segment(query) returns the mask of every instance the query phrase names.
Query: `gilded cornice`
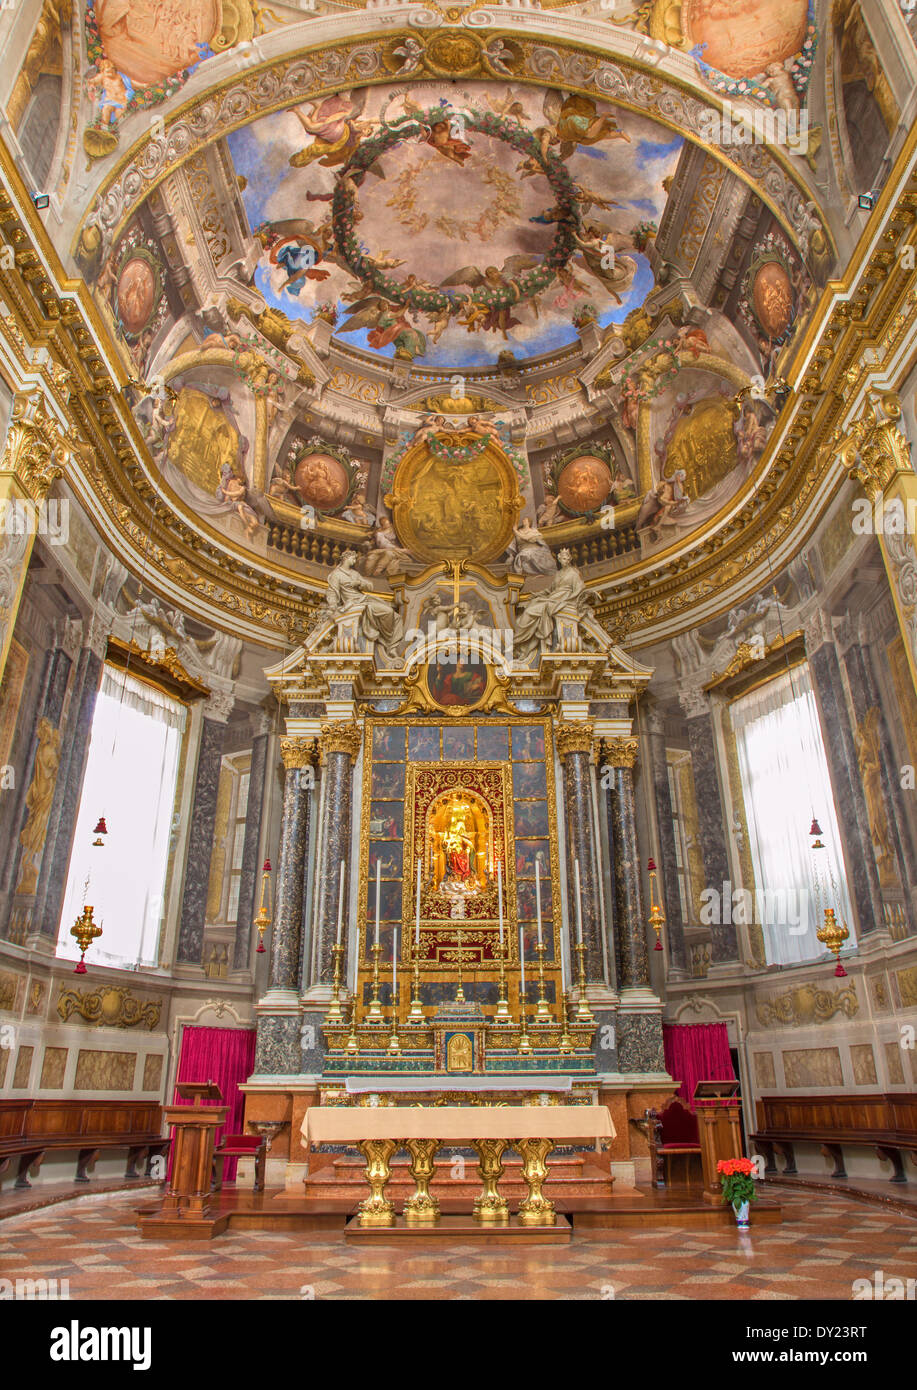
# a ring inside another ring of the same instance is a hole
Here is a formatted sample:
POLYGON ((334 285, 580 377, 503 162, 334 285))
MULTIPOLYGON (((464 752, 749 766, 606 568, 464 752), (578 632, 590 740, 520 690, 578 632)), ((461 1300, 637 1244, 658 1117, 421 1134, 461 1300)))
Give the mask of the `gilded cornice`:
POLYGON ((62 432, 58 421, 51 416, 41 389, 14 393, 10 423, 0 467, 0 471, 12 474, 31 499, 38 503, 45 498, 53 482, 64 474, 71 444, 62 432))
POLYGON ((897 473, 911 470, 909 443, 899 427, 901 415, 900 401, 895 393, 887 392, 880 395, 867 395, 860 413, 851 426, 838 452, 838 457, 851 478, 860 484, 872 503, 888 488, 897 473))

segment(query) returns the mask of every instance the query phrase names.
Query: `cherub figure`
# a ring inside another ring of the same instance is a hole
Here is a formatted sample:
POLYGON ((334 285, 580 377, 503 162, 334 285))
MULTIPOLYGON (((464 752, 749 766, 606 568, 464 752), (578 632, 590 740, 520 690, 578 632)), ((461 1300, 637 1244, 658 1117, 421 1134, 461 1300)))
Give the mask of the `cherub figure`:
POLYGON ((112 126, 121 118, 119 114, 124 112, 132 91, 129 81, 116 68, 113 62, 107 58, 100 58, 96 65, 96 73, 87 80, 87 91, 93 101, 99 103, 99 120, 103 126, 112 126))

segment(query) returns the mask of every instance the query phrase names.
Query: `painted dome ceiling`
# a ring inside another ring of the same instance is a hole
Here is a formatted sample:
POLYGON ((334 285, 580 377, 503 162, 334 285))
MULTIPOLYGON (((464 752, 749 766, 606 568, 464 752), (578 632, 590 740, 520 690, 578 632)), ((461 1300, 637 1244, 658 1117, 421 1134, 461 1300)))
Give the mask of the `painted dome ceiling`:
POLYGON ((52 195, 50 232, 71 273, 85 280, 98 322, 117 356, 142 473, 173 515, 218 553, 252 556, 254 582, 314 589, 348 545, 383 588, 393 574, 452 554, 538 576, 569 546, 593 587, 709 545, 734 522, 766 477, 799 356, 878 194, 911 82, 894 84, 877 59, 875 28, 856 0, 658 0, 549 6, 325 3, 263 8, 242 0, 96 0, 73 10, 49 2, 7 109, 35 185, 52 195), (52 85, 63 114, 59 130, 50 118, 52 85))

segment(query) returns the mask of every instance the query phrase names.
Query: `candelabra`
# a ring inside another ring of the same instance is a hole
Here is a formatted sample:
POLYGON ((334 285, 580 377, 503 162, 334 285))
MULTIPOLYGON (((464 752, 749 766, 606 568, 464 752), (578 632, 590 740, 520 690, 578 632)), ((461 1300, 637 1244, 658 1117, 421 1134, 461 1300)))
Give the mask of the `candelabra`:
POLYGON ((520 1034, 518 1047, 521 1054, 529 1054, 533 1051, 527 1029, 527 1024, 526 1003, 524 994, 520 988, 520 1034))
POLYGON ((538 971, 539 975, 538 994, 538 999, 536 1011, 536 1020, 554 1021, 546 998, 544 972, 544 958, 546 947, 543 941, 539 941, 535 948, 538 955, 538 971))
POLYGON ((505 941, 500 948, 500 964, 499 993, 495 1019, 496 1023, 504 1025, 511 1023, 511 1013, 508 1005, 505 970, 505 964, 507 953, 507 947, 505 941))
POLYGON ((367 1023, 380 1024, 384 1022, 384 1018, 380 1000, 380 966, 381 946, 377 941, 371 948, 373 957, 372 994, 366 1017, 367 1023))
POLYGON ((77 918, 69 933, 76 939, 81 952, 80 959, 75 968, 74 973, 87 974, 84 962, 85 954, 94 940, 102 934, 102 928, 93 921, 93 907, 88 905, 83 908, 81 916, 77 918))
POLYGON ((415 941, 413 960, 411 1005, 407 1020, 407 1024, 419 1026, 425 1024, 425 1017, 423 1012, 420 994, 420 975, 419 944, 415 941))
POLYGON ((570 1003, 570 991, 564 991, 562 995, 562 1028, 559 1049, 562 1054, 568 1054, 574 1052, 575 1044, 569 1033, 568 1026, 568 1019, 570 1003))
POLYGON ((344 1024, 344 1016, 340 1003, 341 977, 341 968, 344 949, 343 944, 338 942, 331 948, 334 959, 332 998, 331 1005, 326 1016, 326 1023, 335 1024, 344 1024))
POLYGON ((578 996, 576 1014, 576 1022, 589 1025, 594 1025, 595 1021, 586 996, 585 955, 586 949, 585 944, 581 941, 575 947, 578 961, 577 976, 578 996))

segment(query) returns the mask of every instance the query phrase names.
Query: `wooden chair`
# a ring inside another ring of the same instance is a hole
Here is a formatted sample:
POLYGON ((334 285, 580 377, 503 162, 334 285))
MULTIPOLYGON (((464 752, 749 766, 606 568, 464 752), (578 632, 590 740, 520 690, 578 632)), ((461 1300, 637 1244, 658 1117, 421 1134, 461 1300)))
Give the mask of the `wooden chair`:
POLYGON ((213 1191, 222 1190, 224 1165, 227 1158, 253 1156, 255 1160, 254 1191, 259 1192, 264 1190, 265 1165, 267 1149, 266 1139, 259 1135, 225 1134, 220 1143, 214 1150, 214 1166, 213 1191))
POLYGON ((701 1157, 697 1116, 677 1098, 673 1098, 662 1111, 648 1110, 646 1114, 647 1124, 647 1134, 656 1187, 669 1186, 668 1160, 678 1156, 684 1156, 685 1174, 685 1184, 688 1185, 693 1154, 701 1157))

